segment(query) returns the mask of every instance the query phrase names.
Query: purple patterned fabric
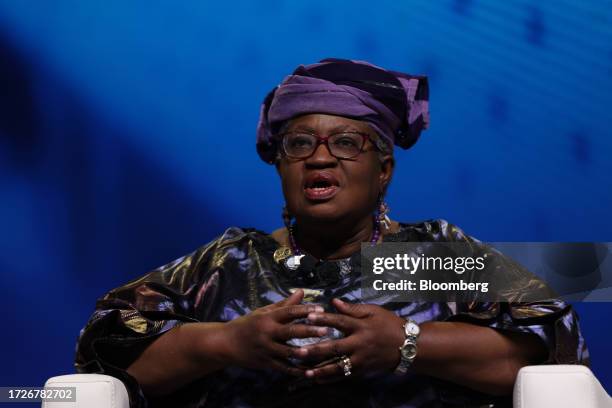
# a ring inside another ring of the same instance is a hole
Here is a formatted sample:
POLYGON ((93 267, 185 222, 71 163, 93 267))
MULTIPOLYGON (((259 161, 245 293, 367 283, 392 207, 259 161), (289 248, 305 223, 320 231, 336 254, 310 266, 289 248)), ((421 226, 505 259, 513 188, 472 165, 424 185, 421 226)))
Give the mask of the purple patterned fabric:
MULTIPOLYGON (((401 302, 384 295, 368 297, 362 293, 361 257, 359 251, 349 258, 322 262, 337 265, 330 274, 323 267, 312 276, 283 268, 274 259, 274 253, 280 246, 270 235, 252 229, 230 228, 222 236, 192 253, 108 293, 98 301, 95 311, 80 335, 77 347, 76 368, 81 373, 104 373, 121 379, 128 389, 131 408, 174 407, 179 408, 264 407, 369 407, 427 408, 442 407, 511 407, 511 398, 489 396, 452 383, 410 371, 406 376, 397 376, 390 372, 368 377, 349 377, 343 381, 330 384, 318 384, 270 370, 261 371, 231 366, 204 377, 164 398, 146 398, 136 380, 125 370, 149 344, 172 327, 189 322, 227 322, 287 297, 294 288, 309 289, 305 301, 322 305, 326 311, 335 312, 330 300, 336 297, 348 302, 381 305, 402 317, 409 317, 420 323, 431 321, 459 321, 506 331, 534 333, 550 351, 545 364, 589 364, 589 354, 575 313, 570 305, 558 299, 527 303, 479 303, 401 302)), ((400 232, 384 235, 384 242, 463 242, 480 245, 478 241, 444 220, 429 220, 412 224, 400 224, 400 232)), ((500 273, 513 274, 512 269, 501 269, 500 273)), ((336 330, 332 337, 342 336, 336 330)))
POLYGON ((403 148, 409 148, 416 142, 422 130, 428 127, 429 122, 427 78, 386 70, 363 61, 325 59, 319 63, 306 66, 301 65, 279 85, 267 95, 262 105, 257 130, 257 149, 261 158, 268 163, 274 162, 278 145, 275 136, 282 123, 296 116, 312 113, 322 113, 349 117, 355 119, 366 121, 389 146, 397 145, 403 148))

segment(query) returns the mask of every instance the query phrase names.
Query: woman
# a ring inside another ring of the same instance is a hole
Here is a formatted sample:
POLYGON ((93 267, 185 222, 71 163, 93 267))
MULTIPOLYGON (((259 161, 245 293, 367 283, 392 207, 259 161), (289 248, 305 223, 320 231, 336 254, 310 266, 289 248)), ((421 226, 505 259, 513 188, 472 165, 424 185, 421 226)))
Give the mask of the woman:
POLYGON ((509 303, 452 304, 448 303, 396 302, 361 298, 360 247, 362 242, 478 242, 442 219, 409 224, 389 221, 384 197, 394 169, 393 145, 407 148, 413 145, 428 122, 428 92, 426 79, 386 70, 364 62, 330 59, 308 66, 300 66, 265 98, 258 128, 257 149, 263 160, 276 166, 286 201, 283 217, 286 226, 269 235, 253 229, 230 228, 216 240, 190 254, 108 293, 97 305, 97 309, 79 338, 76 365, 79 372, 102 372, 121 378, 128 388, 132 406, 211 407, 240 406, 387 406, 416 407, 457 406, 507 406, 517 372, 523 365, 543 363, 588 363, 588 355, 572 308, 558 300, 527 304, 509 303))

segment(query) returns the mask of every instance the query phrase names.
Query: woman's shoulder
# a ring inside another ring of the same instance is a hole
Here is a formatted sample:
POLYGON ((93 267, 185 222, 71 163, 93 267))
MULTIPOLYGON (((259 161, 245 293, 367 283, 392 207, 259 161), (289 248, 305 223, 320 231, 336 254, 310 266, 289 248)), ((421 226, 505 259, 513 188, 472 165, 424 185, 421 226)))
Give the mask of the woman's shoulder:
POLYGON ((196 249, 191 255, 199 258, 206 254, 215 254, 231 252, 234 256, 238 256, 242 253, 247 252, 254 243, 257 248, 275 247, 276 242, 269 233, 260 230, 252 227, 244 227, 232 226, 227 228, 220 234, 210 241, 196 249))
POLYGON ((390 241, 433 241, 452 242, 456 241, 461 242, 480 242, 480 241, 464 232, 462 228, 442 218, 436 219, 429 219, 417 222, 398 222, 399 229, 396 234, 391 234, 390 241))
POLYGON ((203 277, 220 266, 227 262, 244 260, 252 255, 252 242, 257 241, 257 249, 268 247, 272 248, 274 241, 270 235, 255 228, 235 227, 230 227, 215 238, 184 255, 150 271, 145 275, 128 282, 123 288, 139 285, 146 281, 154 280, 164 284, 175 282, 188 283, 194 281, 203 281, 203 277), (183 278, 176 278, 179 273, 183 278))

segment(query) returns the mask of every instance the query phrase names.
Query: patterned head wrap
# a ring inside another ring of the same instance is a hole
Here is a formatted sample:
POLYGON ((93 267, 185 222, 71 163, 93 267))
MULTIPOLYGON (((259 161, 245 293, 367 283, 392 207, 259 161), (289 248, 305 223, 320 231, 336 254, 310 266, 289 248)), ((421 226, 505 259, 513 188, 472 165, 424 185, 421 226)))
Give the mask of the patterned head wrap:
POLYGON ((300 115, 314 113, 322 113, 343 116, 367 122, 390 147, 394 145, 407 149, 417 141, 422 130, 428 127, 429 121, 427 78, 386 70, 363 61, 335 59, 330 58, 307 66, 301 65, 279 85, 266 96, 262 105, 257 130, 257 152, 266 163, 275 163, 278 146, 278 141, 275 137, 283 122, 300 115))

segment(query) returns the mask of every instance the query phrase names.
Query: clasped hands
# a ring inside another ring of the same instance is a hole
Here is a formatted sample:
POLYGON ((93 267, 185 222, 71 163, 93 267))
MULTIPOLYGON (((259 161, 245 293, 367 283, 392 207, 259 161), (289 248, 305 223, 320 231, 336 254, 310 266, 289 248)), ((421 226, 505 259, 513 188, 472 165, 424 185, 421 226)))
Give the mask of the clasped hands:
POLYGON ((404 341, 403 326, 405 320, 380 306, 347 303, 335 298, 332 302, 339 313, 326 313, 321 306, 310 304, 301 304, 304 294, 302 290, 298 290, 289 297, 279 302, 258 309, 249 314, 227 323, 226 350, 227 360, 230 364, 253 369, 274 369, 295 376, 311 378, 318 383, 332 382, 345 378, 342 367, 338 363, 338 358, 346 356, 350 358, 352 376, 365 376, 376 373, 393 372, 400 359, 399 348, 404 341), (331 327, 345 334, 343 338, 322 341, 308 346, 298 347, 287 345, 288 340, 298 338, 321 337, 327 335, 331 327), (296 323, 295 320, 306 318, 310 324, 296 323), (297 365, 291 363, 289 359, 296 359, 304 363, 297 365))

